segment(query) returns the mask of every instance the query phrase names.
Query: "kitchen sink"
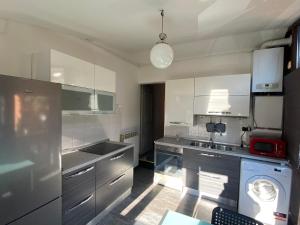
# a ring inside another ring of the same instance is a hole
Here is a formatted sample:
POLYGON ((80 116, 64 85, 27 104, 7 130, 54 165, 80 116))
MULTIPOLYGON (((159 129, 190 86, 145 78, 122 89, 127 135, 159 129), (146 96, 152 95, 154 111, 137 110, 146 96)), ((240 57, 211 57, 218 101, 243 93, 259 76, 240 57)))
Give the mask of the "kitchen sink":
POLYGON ((212 147, 215 147, 213 149, 225 151, 232 151, 233 149, 233 147, 231 146, 220 144, 216 144, 212 147))
POLYGON ((80 151, 94 154, 101 155, 105 155, 117 150, 118 150, 125 147, 127 145, 119 143, 115 143, 107 141, 108 142, 102 142, 80 150, 80 151))
POLYGON ((210 146, 210 144, 205 142, 196 141, 193 141, 189 144, 192 146, 196 147, 209 148, 210 146))
POLYGON ((190 144, 190 146, 203 148, 207 148, 215 150, 226 151, 233 151, 236 147, 228 145, 222 144, 218 144, 198 141, 192 141, 190 144))

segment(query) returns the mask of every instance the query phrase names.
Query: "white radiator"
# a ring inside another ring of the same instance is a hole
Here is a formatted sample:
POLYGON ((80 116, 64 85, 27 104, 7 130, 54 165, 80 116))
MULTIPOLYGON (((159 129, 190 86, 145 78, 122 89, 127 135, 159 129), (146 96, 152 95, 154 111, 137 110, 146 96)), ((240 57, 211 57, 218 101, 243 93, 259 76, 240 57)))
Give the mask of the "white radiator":
POLYGON ((139 162, 139 137, 137 132, 135 131, 125 131, 127 132, 123 132, 120 136, 120 141, 125 143, 129 143, 134 145, 134 167, 138 166, 139 162))

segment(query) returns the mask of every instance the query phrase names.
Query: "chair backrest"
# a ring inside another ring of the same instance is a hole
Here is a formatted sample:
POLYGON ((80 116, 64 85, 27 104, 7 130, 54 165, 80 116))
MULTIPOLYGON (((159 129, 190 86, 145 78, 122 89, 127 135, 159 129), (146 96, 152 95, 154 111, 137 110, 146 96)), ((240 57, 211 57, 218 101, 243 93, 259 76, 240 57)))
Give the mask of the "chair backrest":
POLYGON ((241 214, 235 212, 230 210, 219 207, 217 207, 213 210, 211 223, 214 225, 262 225, 264 224, 254 219, 241 214))

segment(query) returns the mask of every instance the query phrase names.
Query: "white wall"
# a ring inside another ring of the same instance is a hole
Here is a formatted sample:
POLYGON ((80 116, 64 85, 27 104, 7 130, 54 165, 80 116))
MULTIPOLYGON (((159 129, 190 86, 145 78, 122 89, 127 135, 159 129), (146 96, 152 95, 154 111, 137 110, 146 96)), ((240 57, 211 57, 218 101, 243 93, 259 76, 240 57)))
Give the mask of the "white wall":
POLYGON ((251 52, 244 52, 240 53, 236 53, 220 55, 205 56, 193 59, 174 62, 169 68, 162 70, 154 68, 151 64, 140 68, 139 73, 139 83, 149 83, 160 82, 165 81, 169 79, 173 79, 191 77, 199 76, 218 75, 249 73, 251 72, 252 56, 251 52))
POLYGON ((50 74, 50 49, 54 49, 90 62, 96 64, 103 66, 116 72, 116 91, 117 99, 116 101, 119 106, 117 113, 109 115, 87 116, 63 116, 63 148, 68 148, 98 140, 108 137, 114 140, 119 140, 120 131, 130 129, 138 129, 139 125, 139 88, 137 81, 138 68, 135 66, 117 57, 108 52, 80 39, 35 26, 27 25, 11 21, 0 21, 0 74, 19 76, 30 78, 31 74, 34 79, 49 80, 50 74), (32 53, 34 53, 33 62, 31 59, 32 53))

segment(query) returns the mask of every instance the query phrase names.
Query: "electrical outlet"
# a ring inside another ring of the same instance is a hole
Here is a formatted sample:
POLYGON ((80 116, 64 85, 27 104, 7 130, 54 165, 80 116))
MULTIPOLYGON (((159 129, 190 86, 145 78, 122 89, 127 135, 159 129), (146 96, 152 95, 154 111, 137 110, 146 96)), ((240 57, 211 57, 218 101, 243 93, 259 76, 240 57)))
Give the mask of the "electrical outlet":
POLYGON ((251 131, 251 127, 242 127, 242 131, 247 132, 251 131))

